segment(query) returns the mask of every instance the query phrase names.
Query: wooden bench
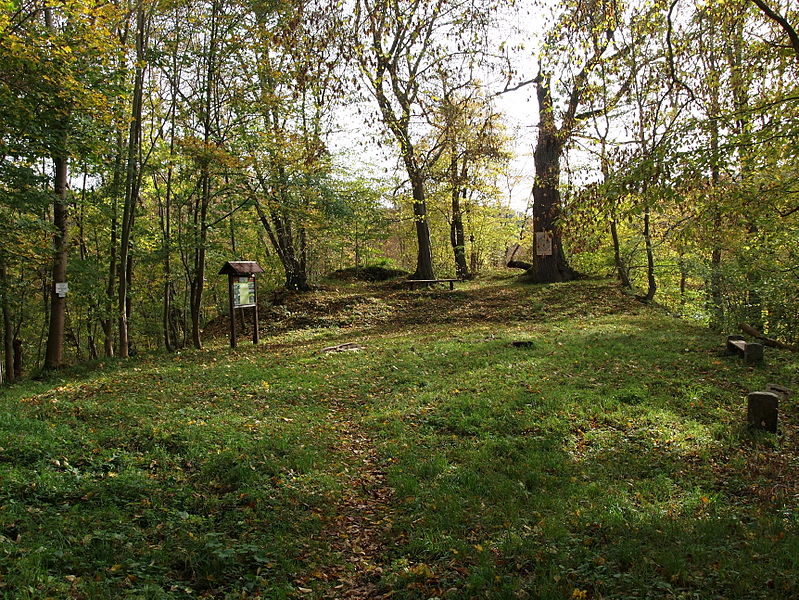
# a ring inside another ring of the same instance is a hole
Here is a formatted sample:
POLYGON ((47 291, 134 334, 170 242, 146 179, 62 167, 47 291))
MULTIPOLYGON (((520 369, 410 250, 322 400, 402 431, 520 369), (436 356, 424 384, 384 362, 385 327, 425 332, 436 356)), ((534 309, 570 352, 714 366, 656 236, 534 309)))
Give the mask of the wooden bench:
POLYGON ((462 280, 458 279, 435 279, 417 280, 413 280, 409 279, 404 281, 404 284, 408 285, 412 288, 415 288, 419 286, 430 286, 437 283, 449 283, 450 290, 454 290, 454 283, 462 280))
POLYGON ((739 335, 731 335, 727 337, 727 342, 726 346, 727 350, 730 354, 738 354, 742 356, 747 364, 759 364, 763 362, 764 354, 764 348, 763 344, 750 342, 746 342, 744 337, 739 335))

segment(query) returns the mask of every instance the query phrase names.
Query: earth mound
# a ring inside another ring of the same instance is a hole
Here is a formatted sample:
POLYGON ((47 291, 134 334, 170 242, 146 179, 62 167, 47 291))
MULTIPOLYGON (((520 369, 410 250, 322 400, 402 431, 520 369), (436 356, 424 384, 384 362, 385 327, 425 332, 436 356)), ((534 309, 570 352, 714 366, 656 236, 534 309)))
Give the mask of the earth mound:
POLYGON ((357 268, 353 267, 336 270, 329 275, 330 278, 343 281, 381 282, 408 276, 408 272, 401 270, 388 268, 380 266, 369 266, 357 268))

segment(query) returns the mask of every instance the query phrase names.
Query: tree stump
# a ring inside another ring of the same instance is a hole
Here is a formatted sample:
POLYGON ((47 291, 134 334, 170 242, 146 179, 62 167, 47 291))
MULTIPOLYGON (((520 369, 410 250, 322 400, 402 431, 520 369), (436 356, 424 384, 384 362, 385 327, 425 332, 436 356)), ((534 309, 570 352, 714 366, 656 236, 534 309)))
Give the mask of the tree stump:
POLYGON ((779 396, 773 392, 767 392, 761 391, 749 393, 747 397, 748 401, 747 421, 750 428, 764 430, 773 433, 777 432, 779 396))

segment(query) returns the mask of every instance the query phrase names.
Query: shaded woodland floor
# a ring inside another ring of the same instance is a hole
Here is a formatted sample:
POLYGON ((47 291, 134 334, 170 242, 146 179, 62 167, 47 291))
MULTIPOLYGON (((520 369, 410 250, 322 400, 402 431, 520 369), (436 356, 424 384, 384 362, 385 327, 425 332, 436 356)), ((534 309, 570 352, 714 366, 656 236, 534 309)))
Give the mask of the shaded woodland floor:
POLYGON ((605 280, 530 287, 497 280, 465 284, 459 289, 408 291, 389 285, 343 285, 297 297, 264 311, 264 344, 226 348, 224 321, 209 326, 221 335, 208 349, 102 364, 88 372, 63 373, 58 381, 24 383, 4 390, 0 402, 0 596, 7 598, 616 598, 711 599, 799 598, 799 410, 796 397, 783 404, 779 436, 745 430, 745 395, 770 381, 798 387, 797 356, 768 348, 765 367, 752 368, 723 353, 723 338, 634 301, 605 280), (351 342, 357 350, 325 352, 324 348, 351 342))

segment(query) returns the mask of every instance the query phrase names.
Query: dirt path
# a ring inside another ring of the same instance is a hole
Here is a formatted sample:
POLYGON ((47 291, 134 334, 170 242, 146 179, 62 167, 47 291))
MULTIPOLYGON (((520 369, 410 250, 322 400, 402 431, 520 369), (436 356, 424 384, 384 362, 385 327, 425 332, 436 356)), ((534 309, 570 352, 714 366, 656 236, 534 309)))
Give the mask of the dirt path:
POLYGON ((326 568, 319 569, 314 575, 326 582, 327 592, 321 597, 329 599, 377 599, 385 597, 380 593, 378 584, 383 572, 388 542, 388 533, 392 523, 392 508, 391 503, 393 491, 387 484, 385 471, 380 464, 374 444, 344 407, 336 407, 334 427, 338 435, 339 450, 347 459, 343 480, 343 490, 335 508, 335 516, 327 525, 321 536, 322 541, 328 544, 334 563, 326 568))

